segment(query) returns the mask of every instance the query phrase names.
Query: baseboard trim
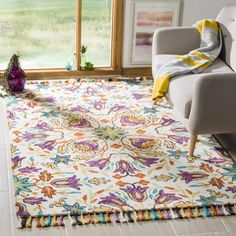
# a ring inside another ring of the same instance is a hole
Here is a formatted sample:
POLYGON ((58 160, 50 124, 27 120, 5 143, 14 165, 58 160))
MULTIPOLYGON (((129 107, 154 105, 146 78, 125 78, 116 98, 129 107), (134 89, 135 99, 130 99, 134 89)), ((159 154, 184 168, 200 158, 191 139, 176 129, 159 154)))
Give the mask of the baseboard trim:
POLYGON ((121 74, 124 76, 151 76, 152 74, 152 72, 151 67, 139 67, 137 68, 122 68, 122 70, 121 74))

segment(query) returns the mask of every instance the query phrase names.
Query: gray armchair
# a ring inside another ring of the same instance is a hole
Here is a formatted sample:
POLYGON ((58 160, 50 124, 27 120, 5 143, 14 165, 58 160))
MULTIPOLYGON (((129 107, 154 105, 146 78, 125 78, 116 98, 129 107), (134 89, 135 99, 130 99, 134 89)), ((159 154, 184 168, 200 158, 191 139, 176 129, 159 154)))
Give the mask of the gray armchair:
MULTIPOLYGON (((197 139, 197 135, 202 134, 207 134, 230 133, 236 132, 236 43, 236 5, 227 5, 222 9, 217 18, 222 30, 223 40, 223 47, 220 55, 211 66, 200 74, 189 74, 175 77, 171 80, 168 92, 165 96, 176 112, 186 123, 187 128, 191 135, 189 146, 189 156, 193 156, 195 146, 197 139)), ((152 65, 152 72, 154 79, 157 75, 157 70, 170 59, 170 54, 183 55, 200 46, 200 36, 197 30, 193 27, 177 27, 173 28, 162 28, 155 31, 153 38, 152 65)))

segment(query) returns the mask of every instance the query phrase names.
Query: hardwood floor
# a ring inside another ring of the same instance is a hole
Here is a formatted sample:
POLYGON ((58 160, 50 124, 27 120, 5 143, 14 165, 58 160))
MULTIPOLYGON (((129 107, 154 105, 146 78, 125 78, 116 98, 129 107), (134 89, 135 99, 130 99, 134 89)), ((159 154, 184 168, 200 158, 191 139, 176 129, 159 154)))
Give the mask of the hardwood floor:
MULTIPOLYGON (((149 222, 132 224, 112 225, 97 225, 77 227, 73 228, 68 220, 66 220, 66 226, 58 228, 39 229, 34 227, 32 229, 18 230, 16 228, 16 223, 15 210, 12 203, 14 200, 10 198, 10 192, 13 188, 8 186, 8 182, 13 183, 7 179, 12 176, 8 176, 8 169, 7 161, 11 161, 7 157, 8 155, 5 140, 5 124, 6 120, 3 115, 3 106, 0 99, 0 236, 76 236, 74 235, 90 236, 94 235, 99 236, 147 236, 151 235, 170 236, 215 236, 236 236, 236 216, 209 218, 200 218, 188 220, 175 220, 156 222, 149 222)), ((236 161, 236 135, 219 135, 217 137, 235 159, 236 161)))

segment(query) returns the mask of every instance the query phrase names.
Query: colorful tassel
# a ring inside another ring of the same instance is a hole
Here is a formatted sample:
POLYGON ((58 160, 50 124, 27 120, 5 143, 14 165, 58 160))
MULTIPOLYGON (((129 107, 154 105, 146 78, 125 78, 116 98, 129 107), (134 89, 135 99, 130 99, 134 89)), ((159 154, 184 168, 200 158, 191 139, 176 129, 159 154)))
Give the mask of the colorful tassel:
POLYGON ((149 210, 148 209, 145 213, 145 216, 148 221, 149 221, 153 220, 151 214, 149 210))
POLYGON ((204 205, 203 210, 203 215, 206 217, 210 217, 211 215, 211 213, 206 205, 205 207, 204 205))
POLYGON ((176 214, 175 214, 173 209, 170 209, 171 219, 176 219, 177 218, 176 214))
POLYGON ((127 212, 128 222, 134 222, 134 219, 132 217, 132 213, 131 212, 127 212))
POLYGON ((74 217, 76 221, 76 225, 83 225, 78 216, 74 216, 74 217))
POLYGON ((100 223, 100 219, 94 211, 94 220, 95 224, 99 224, 100 223))
POLYGON ((195 217, 202 217, 203 216, 200 211, 198 207, 195 207, 193 213, 195 217))
POLYGON ((138 211, 137 214, 138 215, 137 222, 142 221, 146 220, 145 219, 145 217, 143 211, 138 211))
POLYGON ((228 212, 229 215, 234 215, 235 214, 233 210, 233 207, 230 205, 226 205, 225 207, 227 212, 228 212))
POLYGON ((182 217, 180 213, 180 210, 177 208, 173 209, 174 212, 177 216, 177 218, 181 219, 182 217))
POLYGON ((86 223, 86 221, 83 214, 81 214, 80 218, 82 225, 85 225, 86 223))
POLYGON ((188 217, 186 215, 184 209, 184 208, 181 208, 179 212, 181 216, 183 219, 188 217))
POLYGON ((125 217, 125 213, 123 211, 121 214, 121 222, 123 223, 127 223, 127 221, 125 217))
MULTIPOLYGON (((69 215, 70 220, 72 226, 80 225, 97 224, 101 223, 103 224, 112 223, 113 218, 116 223, 138 222, 142 221, 161 220, 166 220, 180 218, 187 218, 202 217, 202 216, 206 217, 228 215, 236 215, 236 205, 229 205, 213 206, 206 206, 190 208, 191 207, 185 208, 157 209, 145 210, 122 212, 117 211, 113 212, 97 212, 85 214, 75 215, 69 215), (112 214, 114 217, 110 218, 112 214)), ((36 223, 36 227, 64 226, 64 215, 59 216, 55 215, 50 215, 46 216, 26 217, 19 218, 17 228, 32 228, 33 221, 37 222, 36 223)))
POLYGON ((63 226, 64 227, 65 226, 64 221, 64 217, 66 216, 63 215, 59 217, 59 226, 63 226))
POLYGON ((51 216, 47 216, 46 218, 45 216, 45 227, 50 227, 51 226, 52 218, 51 216))
POLYGON ((166 210, 163 210, 164 215, 164 219, 167 220, 171 219, 170 210, 168 209, 164 209, 166 210))
POLYGON ((229 214, 224 205, 222 205, 223 214, 225 215, 229 215, 229 214))
POLYGON ((162 210, 157 210, 157 213, 160 220, 163 220, 164 218, 164 216, 162 212, 160 211, 162 210))
POLYGON ((111 213, 109 212, 107 212, 105 216, 106 218, 107 223, 112 223, 111 218, 111 213))
POLYGON ((216 211, 218 216, 222 216, 222 214, 219 206, 215 206, 215 211, 216 211))
POLYGON ((213 216, 218 216, 218 214, 215 206, 211 206, 210 209, 213 216))
POLYGON ((21 227, 24 228, 25 228, 26 224, 26 222, 27 218, 25 217, 21 219, 21 227))
POLYGON ((106 224, 106 221, 103 213, 101 212, 99 213, 100 221, 102 224, 106 224))
POLYGON ((91 214, 88 214, 87 217, 87 224, 94 224, 95 223, 93 218, 91 214))
POLYGON ((116 223, 121 223, 120 220, 119 215, 120 217, 120 212, 115 212, 115 219, 116 223))
POLYGON ((29 218, 28 216, 25 227, 28 228, 32 228, 32 222, 33 220, 31 216, 29 218))
MULTIPOLYGON (((69 215, 68 218, 69 216, 70 221, 72 226, 76 226, 76 220, 74 216, 69 215)), ((58 226, 57 220, 54 215, 52 222, 52 223, 54 226, 58 226)))
POLYGON ((187 217, 190 218, 194 218, 194 216, 193 212, 191 208, 187 208, 187 214, 188 212, 187 217))
POLYGON ((138 218, 137 212, 135 211, 134 210, 133 215, 134 222, 137 222, 138 218))
POLYGON ((153 220, 159 220, 159 218, 155 210, 153 209, 152 208, 151 213, 153 220))
POLYGON ((40 220, 38 216, 36 216, 35 219, 36 223, 36 227, 41 227, 41 225, 40 220))
POLYGON ((52 218, 52 223, 51 221, 52 226, 58 226, 57 217, 55 214, 52 218))

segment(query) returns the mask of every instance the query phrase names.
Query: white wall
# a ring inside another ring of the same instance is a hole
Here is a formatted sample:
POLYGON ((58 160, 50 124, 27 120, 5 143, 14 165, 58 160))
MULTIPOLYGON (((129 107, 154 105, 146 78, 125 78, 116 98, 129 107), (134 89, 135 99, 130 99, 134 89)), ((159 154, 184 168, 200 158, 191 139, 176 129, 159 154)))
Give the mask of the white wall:
POLYGON ((193 24, 197 21, 203 19, 210 18, 214 19, 216 17, 223 5, 230 4, 236 4, 236 0, 182 0, 181 4, 180 19, 180 25, 188 26, 193 24))
MULTIPOLYGON (((179 21, 179 25, 188 26, 192 25, 193 24, 197 21, 203 19, 210 18, 214 19, 216 17, 223 5, 230 4, 236 4, 236 0, 181 0, 180 11, 179 21)), ((123 55, 127 55, 127 48, 126 46, 128 38, 129 33, 130 33, 132 21, 133 20, 131 15, 130 14, 130 7, 133 0, 125 0, 125 11, 124 40, 123 55), (125 52, 126 49, 126 54, 125 52)), ((123 56, 123 67, 129 67, 128 63, 128 58, 127 56, 123 56)), ((153 0, 151 1, 157 2, 161 0, 153 0)), ((141 1, 145 2, 145 0, 141 1)), ((166 0, 162 0, 161 1, 165 1, 166 0)))

